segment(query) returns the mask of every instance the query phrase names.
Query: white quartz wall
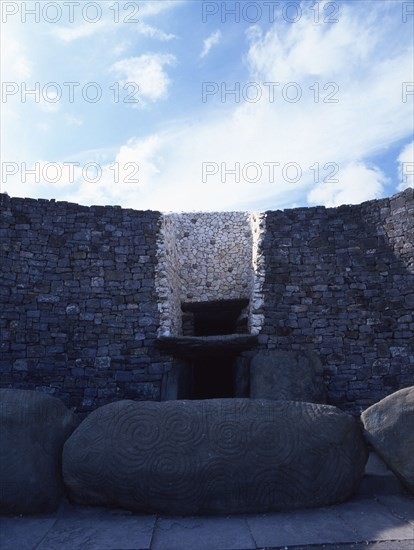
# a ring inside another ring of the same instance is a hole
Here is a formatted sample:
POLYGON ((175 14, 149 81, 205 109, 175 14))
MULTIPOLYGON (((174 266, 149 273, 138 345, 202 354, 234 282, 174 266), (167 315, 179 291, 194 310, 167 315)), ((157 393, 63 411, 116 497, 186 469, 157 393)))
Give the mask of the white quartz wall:
POLYGON ((250 295, 249 320, 249 330, 251 334, 259 334, 264 322, 264 300, 263 287, 265 276, 265 261, 262 246, 262 242, 264 237, 265 227, 265 214, 259 213, 254 213, 250 215, 250 224, 252 235, 252 258, 253 280, 250 295))
POLYGON ((158 260, 155 273, 155 285, 158 296, 158 308, 160 312, 160 326, 158 332, 159 336, 164 336, 179 335, 182 331, 180 290, 181 284, 179 270, 178 252, 176 239, 175 228, 170 217, 164 215, 162 219, 162 224, 157 249, 157 258, 158 260))
POLYGON ((208 213, 172 214, 172 222, 175 227, 181 285, 180 293, 182 302, 193 302, 244 298, 249 296, 252 273, 251 265, 252 247, 252 237, 247 213, 227 212, 225 213, 208 213))
POLYGON ((181 322, 181 303, 248 298, 253 306, 250 310, 249 323, 251 332, 258 333, 261 327, 262 297, 261 293, 262 279, 261 269, 262 265, 260 253, 258 254, 263 228, 263 217, 258 214, 251 214, 240 212, 224 212, 220 213, 185 213, 164 215, 158 247, 158 263, 156 275, 156 286, 159 298, 159 307, 161 318, 160 335, 178 335, 182 333, 181 322))

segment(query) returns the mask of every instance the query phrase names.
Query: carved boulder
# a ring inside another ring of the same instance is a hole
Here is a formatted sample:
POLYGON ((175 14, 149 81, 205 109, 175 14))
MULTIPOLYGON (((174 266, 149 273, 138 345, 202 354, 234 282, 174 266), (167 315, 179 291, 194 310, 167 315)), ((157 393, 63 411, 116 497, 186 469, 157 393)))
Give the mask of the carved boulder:
POLYGON ((363 438, 355 419, 331 406, 299 402, 241 399, 214 399, 200 401, 143 402, 121 401, 101 407, 89 415, 66 442, 63 454, 63 476, 72 499, 83 504, 117 506, 140 512, 175 514, 244 513, 328 505, 348 499, 362 478, 367 455, 363 438))

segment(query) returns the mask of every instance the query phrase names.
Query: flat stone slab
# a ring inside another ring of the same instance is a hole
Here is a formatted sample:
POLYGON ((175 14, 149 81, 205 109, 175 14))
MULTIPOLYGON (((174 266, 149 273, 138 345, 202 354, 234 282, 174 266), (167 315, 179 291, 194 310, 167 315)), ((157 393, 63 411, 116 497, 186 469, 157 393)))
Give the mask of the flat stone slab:
POLYGON ((178 517, 174 518, 159 518, 157 522, 153 541, 152 550, 221 550, 226 547, 235 550, 253 550, 257 548, 245 518, 237 517, 195 517, 189 518, 178 517))
POLYGON ((244 350, 247 350, 257 345, 258 339, 257 335, 243 334, 231 334, 229 335, 207 336, 190 336, 168 337, 166 336, 157 338, 156 345, 165 352, 174 354, 183 357, 191 357, 195 354, 221 355, 226 354, 234 355, 244 350))
POLYGON ((412 525, 413 529, 413 541, 414 539, 414 498, 403 495, 398 494, 392 495, 384 495, 380 494, 377 498, 380 503, 390 511, 395 516, 405 520, 412 525))
POLYGON ((249 526, 258 547, 274 546, 281 547, 291 545, 311 544, 328 543, 355 542, 357 538, 355 530, 334 513, 333 509, 324 507, 318 509, 279 513, 247 518, 249 526))
POLYGON ((336 507, 336 512, 343 521, 352 526, 358 535, 357 541, 367 540, 371 541, 392 540, 414 540, 414 533, 413 526, 402 518, 398 516, 384 504, 368 499, 344 503, 340 506, 336 507))
POLYGON ((199 517, 161 517, 136 515, 125 511, 65 505, 53 514, 27 517, 0 517, 0 550, 103 550, 172 550, 244 550, 293 547, 297 550, 308 550, 316 544, 328 550, 412 550, 414 537, 414 498, 402 495, 380 495, 378 499, 354 497, 351 501, 329 507, 258 515, 199 517))
POLYGON ((56 516, 41 517, 36 516, 34 517, 0 517, 0 546, 1 550, 31 550, 35 549, 52 529, 56 522, 56 516))
POLYGON ((150 550, 156 518, 150 515, 138 516, 125 511, 96 508, 86 508, 63 505, 57 513, 47 516, 0 518, 0 550, 64 550, 150 550))
POLYGON ((145 550, 150 548, 155 520, 152 516, 121 516, 99 513, 59 519, 35 550, 128 550, 132 549, 145 550))
POLYGON ((299 402, 241 399, 213 399, 198 401, 143 402, 120 401, 97 409, 86 418, 66 443, 63 452, 63 476, 71 498, 81 504, 122 507, 134 511, 186 515, 225 513, 244 513, 321 506, 346 500, 355 490, 361 481, 367 456, 364 440, 355 419, 332 406, 299 402))

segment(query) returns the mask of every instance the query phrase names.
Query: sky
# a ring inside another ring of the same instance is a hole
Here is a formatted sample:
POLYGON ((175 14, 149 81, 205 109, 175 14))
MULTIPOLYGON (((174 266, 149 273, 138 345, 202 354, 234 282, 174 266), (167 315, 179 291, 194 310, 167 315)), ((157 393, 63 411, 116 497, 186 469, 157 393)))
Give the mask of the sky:
POLYGON ((397 0, 297 1, 225 1, 179 0, 125 1, 109 0, 1 1, 1 191, 13 196, 62 200, 87 205, 118 205, 139 210, 182 211, 263 211, 315 205, 338 206, 389 196, 414 185, 414 2, 397 0))

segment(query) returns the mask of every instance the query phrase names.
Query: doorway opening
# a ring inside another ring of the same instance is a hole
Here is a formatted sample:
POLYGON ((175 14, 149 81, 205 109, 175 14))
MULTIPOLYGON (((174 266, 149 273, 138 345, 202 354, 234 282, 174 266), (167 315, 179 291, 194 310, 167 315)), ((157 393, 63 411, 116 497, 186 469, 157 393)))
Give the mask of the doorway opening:
POLYGON ((191 363, 191 374, 192 380, 190 394, 191 399, 230 398, 235 396, 234 377, 234 362, 233 357, 226 356, 222 357, 217 357, 197 357, 191 363))
POLYGON ((207 302, 187 303, 183 303, 181 307, 183 313, 182 318, 183 336, 213 336, 235 334, 248 334, 248 311, 249 299, 239 299, 237 300, 223 300, 207 302))

